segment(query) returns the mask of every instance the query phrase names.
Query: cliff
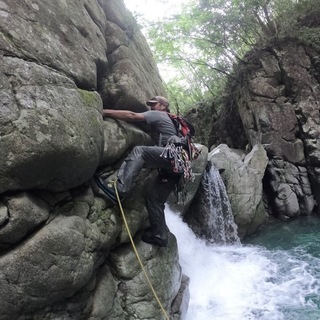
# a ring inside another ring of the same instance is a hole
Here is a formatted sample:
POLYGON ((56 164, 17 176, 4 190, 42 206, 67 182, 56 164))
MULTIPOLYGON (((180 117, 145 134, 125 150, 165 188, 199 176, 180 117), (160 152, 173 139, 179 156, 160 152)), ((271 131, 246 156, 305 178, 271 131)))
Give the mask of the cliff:
MULTIPOLYGON (((140 129, 111 120, 103 121, 101 114, 104 107, 141 111, 146 110, 145 101, 152 96, 165 94, 162 82, 148 46, 131 15, 126 9, 122 0, 33 1, 3 0, 0 4, 0 104, 0 270, 0 319, 92 319, 161 319, 163 315, 150 289, 133 251, 118 208, 111 205, 91 180, 95 172, 114 167, 134 145, 148 143, 150 137, 140 129)), ((133 194, 124 203, 125 214, 142 260, 166 312, 173 318, 180 319, 183 294, 179 287, 186 287, 178 260, 177 244, 174 235, 170 236, 168 249, 162 249, 140 242, 140 231, 149 226, 143 199, 144 185, 148 184, 150 172, 145 171, 133 194)))
MULTIPOLYGON (((234 79, 229 81, 221 115, 214 127, 214 137, 211 142, 215 145, 225 143, 234 148, 249 151, 255 144, 261 144, 267 153, 268 163, 263 180, 264 205, 269 215, 285 220, 319 212, 319 193, 320 179, 319 172, 320 158, 319 131, 320 75, 319 7, 306 7, 288 33, 281 36, 275 34, 262 45, 258 46, 246 55, 243 61, 235 66, 234 79)), ((236 204, 233 210, 238 212, 236 204)))

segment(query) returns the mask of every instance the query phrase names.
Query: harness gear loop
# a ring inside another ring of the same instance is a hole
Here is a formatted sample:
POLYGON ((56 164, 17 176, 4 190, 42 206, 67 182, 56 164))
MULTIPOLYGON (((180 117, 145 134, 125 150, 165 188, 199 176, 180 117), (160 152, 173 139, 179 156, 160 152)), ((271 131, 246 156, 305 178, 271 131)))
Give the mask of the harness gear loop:
POLYGON ((173 172, 178 173, 183 173, 183 176, 186 181, 194 181, 194 175, 192 171, 192 167, 191 162, 189 158, 188 153, 183 147, 182 145, 176 145, 173 143, 168 143, 164 148, 164 149, 160 156, 161 157, 169 159, 172 163, 173 165, 173 172))
POLYGON ((116 184, 118 182, 115 180, 110 182, 114 183, 114 187, 117 199, 122 216, 125 226, 127 231, 134 251, 138 261, 144 274, 147 281, 152 292, 164 315, 166 319, 166 320, 170 320, 170 319, 159 298, 154 288, 146 271, 136 247, 127 222, 121 202, 120 196, 119 195, 116 184))

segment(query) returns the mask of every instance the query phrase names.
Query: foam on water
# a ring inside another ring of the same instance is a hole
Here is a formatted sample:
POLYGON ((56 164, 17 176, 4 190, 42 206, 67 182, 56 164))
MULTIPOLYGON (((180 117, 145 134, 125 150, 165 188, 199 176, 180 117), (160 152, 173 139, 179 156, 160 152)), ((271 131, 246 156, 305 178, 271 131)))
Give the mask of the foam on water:
POLYGON ((260 246, 247 245, 221 246, 207 245, 204 241, 197 238, 189 228, 178 216, 167 209, 166 214, 167 223, 171 231, 177 238, 181 265, 183 272, 190 277, 190 303, 186 320, 269 320, 320 320, 320 285, 318 280, 320 268, 320 259, 304 251, 303 248, 297 247, 291 250, 273 250, 260 246))

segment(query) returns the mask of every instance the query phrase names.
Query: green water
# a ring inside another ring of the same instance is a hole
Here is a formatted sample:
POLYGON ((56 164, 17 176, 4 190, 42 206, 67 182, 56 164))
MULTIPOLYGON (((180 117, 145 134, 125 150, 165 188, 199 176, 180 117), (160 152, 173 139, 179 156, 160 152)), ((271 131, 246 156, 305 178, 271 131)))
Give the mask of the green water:
POLYGON ((283 222, 275 221, 263 228, 258 232, 244 241, 243 243, 262 246, 270 250, 276 249, 283 250, 295 250, 299 249, 310 254, 315 257, 320 257, 320 218, 312 216, 310 217, 301 217, 291 221, 283 222))
POLYGON ((320 320, 320 217, 301 217, 295 220, 286 222, 275 222, 265 227, 256 234, 245 241, 244 245, 251 245, 260 247, 266 249, 265 254, 278 263, 278 270, 270 277, 269 281, 281 284, 286 283, 287 285, 279 291, 278 301, 278 305, 281 316, 279 319, 290 320, 320 320), (293 293, 297 304, 288 302, 286 297, 292 297, 293 293))
POLYGON ((204 241, 196 237, 188 226, 182 222, 180 217, 168 211, 166 217, 168 226, 176 237, 179 249, 180 264, 184 273, 190 277, 190 299, 186 320, 320 320, 320 218, 307 217, 285 223, 272 223, 241 244, 233 245, 209 245, 204 241))

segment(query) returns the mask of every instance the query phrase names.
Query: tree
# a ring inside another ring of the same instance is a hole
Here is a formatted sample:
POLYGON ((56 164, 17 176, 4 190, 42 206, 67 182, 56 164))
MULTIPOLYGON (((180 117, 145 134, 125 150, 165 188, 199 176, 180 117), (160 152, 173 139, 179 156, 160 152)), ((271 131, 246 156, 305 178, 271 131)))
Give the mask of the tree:
POLYGON ((232 70, 235 63, 243 58, 246 52, 255 46, 264 44, 272 38, 276 39, 289 35, 297 23, 297 15, 302 8, 315 4, 320 0, 192 0, 185 7, 182 13, 168 18, 164 21, 154 23, 148 26, 148 37, 157 62, 168 64, 176 70, 178 75, 166 83, 171 100, 179 101, 180 110, 185 108, 186 104, 213 97, 218 94, 228 78, 233 76, 232 70), (180 99, 181 95, 190 97, 187 99, 180 99))

